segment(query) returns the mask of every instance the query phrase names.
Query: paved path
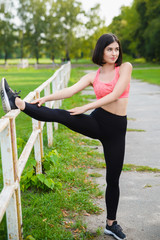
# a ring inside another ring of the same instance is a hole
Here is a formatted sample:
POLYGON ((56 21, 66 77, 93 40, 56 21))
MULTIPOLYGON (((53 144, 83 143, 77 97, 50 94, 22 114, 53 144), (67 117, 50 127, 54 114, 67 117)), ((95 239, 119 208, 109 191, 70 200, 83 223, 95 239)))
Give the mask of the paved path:
MULTIPOLYGON (((128 240, 160 240, 160 173, 156 173, 122 172, 120 183, 121 187, 121 194, 118 212, 118 217, 117 219, 123 228, 128 240)), ((160 139, 160 87, 136 80, 131 80, 131 89, 128 110, 128 128, 140 130, 144 130, 144 132, 133 131, 131 132, 127 132, 125 163, 131 163, 137 165, 141 165, 159 168, 160 170, 160 149, 159 145, 160 139)), ((104 198, 100 199, 96 199, 96 203, 105 211, 100 215, 94 215, 86 217, 87 226, 89 231, 95 233, 98 228, 103 228, 105 225, 105 218, 106 216, 104 198)), ((105 169, 90 169, 90 172, 97 172, 101 174, 101 177, 96 179, 99 186, 104 192, 105 188, 105 169)), ((113 238, 109 236, 104 236, 102 232, 101 236, 94 238, 96 240, 101 240, 103 239, 112 240, 113 238)), ((87 90, 83 91, 83 94, 93 94, 93 90, 90 88, 87 90)), ((102 151, 102 147, 98 147, 98 151, 102 151)))
POLYGON ((129 100, 128 111, 128 118, 134 118, 128 121, 128 128, 131 128, 145 130, 145 132, 127 132, 127 141, 125 163, 132 163, 138 165, 147 165, 152 167, 156 167, 160 169, 160 87, 136 80, 131 81, 131 91, 129 100))
MULTIPOLYGON (((117 216, 117 219, 127 236, 127 240, 160 240, 160 184, 160 174, 152 173, 127 172, 123 172, 121 176, 120 184, 121 188, 121 194, 117 216)), ((103 233, 103 229, 105 225, 105 221, 106 215, 104 198, 100 199, 96 199, 95 203, 104 210, 102 214, 98 215, 92 215, 88 217, 85 217, 89 232, 95 233, 98 228, 101 229, 101 236, 94 238, 96 240, 113 240, 112 236, 105 236, 103 233)), ((96 183, 98 183, 100 188, 104 191, 105 189, 105 170, 93 169, 89 172, 99 172, 102 176, 96 179, 96 183)))

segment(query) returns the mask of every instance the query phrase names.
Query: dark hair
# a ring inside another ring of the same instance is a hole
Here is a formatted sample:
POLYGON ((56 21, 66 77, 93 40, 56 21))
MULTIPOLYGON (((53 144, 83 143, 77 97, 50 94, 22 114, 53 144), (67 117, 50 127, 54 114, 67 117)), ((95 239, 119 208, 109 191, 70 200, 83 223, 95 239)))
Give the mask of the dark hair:
POLYGON ((116 66, 120 66, 122 63, 122 50, 120 42, 117 37, 117 36, 111 33, 112 34, 103 34, 98 40, 95 47, 92 58, 93 63, 97 64, 98 65, 102 66, 106 63, 103 60, 104 51, 105 47, 109 45, 114 42, 117 42, 119 45, 119 56, 116 62, 116 66))

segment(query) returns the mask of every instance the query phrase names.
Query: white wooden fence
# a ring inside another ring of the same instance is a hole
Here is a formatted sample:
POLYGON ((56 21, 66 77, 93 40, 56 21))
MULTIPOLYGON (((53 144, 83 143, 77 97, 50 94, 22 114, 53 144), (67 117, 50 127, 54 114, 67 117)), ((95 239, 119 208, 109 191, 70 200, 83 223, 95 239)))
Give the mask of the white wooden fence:
POLYGON ((27 68, 29 67, 29 64, 28 59, 21 59, 18 65, 17 64, 18 69, 20 68, 24 68, 22 69, 27 68))
MULTIPOLYGON (((42 173, 41 160, 43 156, 43 127, 45 123, 37 121, 33 119, 32 121, 33 125, 33 130, 18 160, 17 152, 16 129, 15 118, 20 114, 20 110, 16 110, 12 110, 0 119, 0 133, 1 155, 2 160, 3 180, 4 185, 2 190, 0 194, 0 223, 6 211, 8 239, 17 240, 21 240, 23 231, 22 226, 21 196, 20 189, 20 179, 24 168, 31 152, 32 148, 34 148, 34 152, 35 158, 37 162, 36 169, 36 173, 42 173)), ((52 92, 58 90, 67 86, 68 81, 70 77, 70 61, 55 72, 52 77, 47 80, 34 91, 29 93, 24 100, 30 103, 32 100, 40 97, 40 93, 44 90, 44 95, 50 94, 50 87, 52 87, 52 92)), ((47 128, 48 146, 51 146, 53 142, 53 132, 52 123, 47 123, 47 128)), ((51 102, 47 102, 46 106, 55 108, 60 107, 62 101, 55 101, 51 102)), ((54 123, 56 129, 58 128, 58 124, 54 123)))

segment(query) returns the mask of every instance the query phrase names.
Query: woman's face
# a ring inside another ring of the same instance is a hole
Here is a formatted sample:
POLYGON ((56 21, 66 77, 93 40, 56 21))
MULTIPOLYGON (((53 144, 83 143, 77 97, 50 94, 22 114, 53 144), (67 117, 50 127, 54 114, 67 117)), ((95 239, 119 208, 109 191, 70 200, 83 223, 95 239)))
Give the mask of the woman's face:
POLYGON ((119 56, 119 45, 116 41, 112 43, 107 46, 106 47, 104 50, 104 52, 103 59, 105 63, 109 63, 112 64, 116 62, 119 56))

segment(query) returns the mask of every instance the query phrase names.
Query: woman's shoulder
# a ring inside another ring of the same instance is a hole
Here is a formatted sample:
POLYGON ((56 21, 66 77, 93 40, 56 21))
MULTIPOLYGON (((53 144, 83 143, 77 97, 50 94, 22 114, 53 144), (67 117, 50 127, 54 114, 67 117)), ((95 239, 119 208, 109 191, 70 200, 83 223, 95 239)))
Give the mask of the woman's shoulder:
POLYGON ((131 63, 129 62, 125 62, 120 65, 120 69, 125 69, 123 68, 128 69, 132 70, 132 68, 133 68, 131 63))
POLYGON ((125 62, 121 64, 119 68, 119 73, 122 74, 124 73, 125 75, 126 73, 131 74, 132 72, 132 68, 133 70, 132 64, 129 62, 125 62))
POLYGON ((90 80, 93 84, 94 79, 95 80, 97 73, 98 70, 94 71, 87 72, 89 73, 86 75, 89 80, 90 78, 90 80))

